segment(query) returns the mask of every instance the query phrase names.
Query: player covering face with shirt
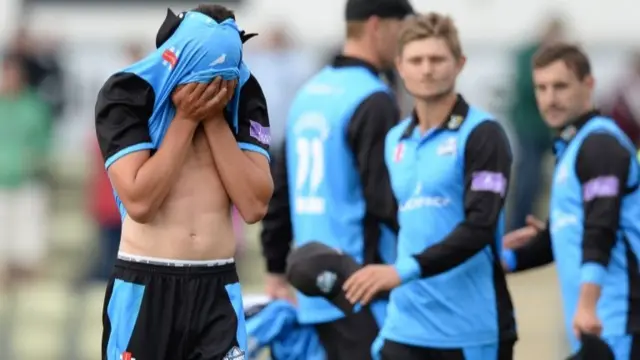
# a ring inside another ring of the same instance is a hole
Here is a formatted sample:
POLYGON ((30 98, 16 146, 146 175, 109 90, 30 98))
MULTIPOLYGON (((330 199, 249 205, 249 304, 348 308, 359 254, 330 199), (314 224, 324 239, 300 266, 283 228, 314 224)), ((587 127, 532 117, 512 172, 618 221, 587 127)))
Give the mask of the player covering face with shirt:
POLYGON ((163 360, 188 359, 243 359, 247 344, 240 287, 234 265, 235 239, 232 228, 230 205, 234 204, 247 223, 255 223, 262 218, 273 189, 268 162, 269 126, 264 96, 258 83, 242 62, 242 44, 246 37, 235 22, 234 14, 222 6, 203 6, 179 15, 169 12, 158 36, 158 49, 140 61, 112 75, 101 89, 96 106, 96 132, 123 219, 122 237, 116 266, 108 285, 104 309, 103 359, 114 360, 126 358, 163 360))

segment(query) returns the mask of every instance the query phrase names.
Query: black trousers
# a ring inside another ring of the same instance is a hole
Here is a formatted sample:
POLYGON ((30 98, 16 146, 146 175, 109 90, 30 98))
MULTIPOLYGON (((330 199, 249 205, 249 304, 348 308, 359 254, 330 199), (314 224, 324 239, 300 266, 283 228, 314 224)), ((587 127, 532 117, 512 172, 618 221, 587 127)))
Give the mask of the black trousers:
POLYGON ((499 345, 474 348, 464 348, 442 349, 418 347, 402 344, 393 341, 385 340, 381 353, 381 360, 513 360, 513 351, 514 341, 499 343, 499 345))
POLYGON ((332 322, 319 324, 315 326, 321 343, 325 349, 327 356, 327 360, 372 360, 371 347, 379 331, 378 325, 372 313, 367 307, 358 312, 341 319, 332 322))

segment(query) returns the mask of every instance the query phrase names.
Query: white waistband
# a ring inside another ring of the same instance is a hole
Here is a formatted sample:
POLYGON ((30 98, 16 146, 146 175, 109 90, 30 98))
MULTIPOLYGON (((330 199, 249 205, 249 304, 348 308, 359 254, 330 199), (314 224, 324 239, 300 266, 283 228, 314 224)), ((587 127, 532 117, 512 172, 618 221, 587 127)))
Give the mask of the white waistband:
POLYGON ((234 258, 210 260, 186 260, 168 259, 144 256, 127 254, 123 252, 118 252, 118 259, 126 261, 150 264, 177 267, 191 267, 195 266, 202 267, 210 267, 231 264, 235 262, 234 258))

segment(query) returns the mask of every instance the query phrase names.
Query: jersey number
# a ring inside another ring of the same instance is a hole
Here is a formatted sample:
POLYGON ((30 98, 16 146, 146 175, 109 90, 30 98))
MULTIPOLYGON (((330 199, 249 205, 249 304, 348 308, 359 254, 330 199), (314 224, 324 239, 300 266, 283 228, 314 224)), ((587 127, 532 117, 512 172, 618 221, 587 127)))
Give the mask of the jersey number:
POLYGON ((310 194, 314 194, 324 179, 325 173, 324 146, 321 138, 297 138, 296 148, 298 161, 298 165, 296 177, 296 189, 299 193, 304 190, 307 185, 310 194))

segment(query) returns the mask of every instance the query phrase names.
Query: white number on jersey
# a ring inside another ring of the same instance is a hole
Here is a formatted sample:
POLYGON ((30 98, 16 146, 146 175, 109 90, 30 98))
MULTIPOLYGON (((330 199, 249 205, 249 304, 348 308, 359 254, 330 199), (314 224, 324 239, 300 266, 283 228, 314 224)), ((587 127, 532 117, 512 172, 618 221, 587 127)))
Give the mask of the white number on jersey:
POLYGON ((304 137, 299 137, 296 142, 296 150, 298 163, 296 177, 296 190, 295 209, 297 214, 322 214, 325 210, 325 203, 324 198, 317 196, 317 192, 324 179, 325 173, 324 144, 319 137, 308 138, 304 137))

